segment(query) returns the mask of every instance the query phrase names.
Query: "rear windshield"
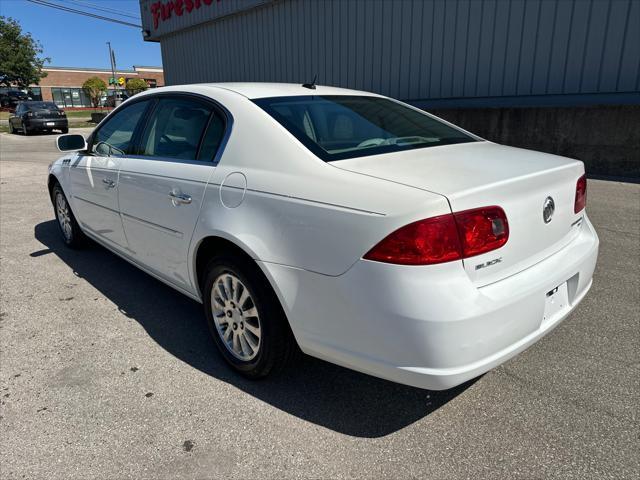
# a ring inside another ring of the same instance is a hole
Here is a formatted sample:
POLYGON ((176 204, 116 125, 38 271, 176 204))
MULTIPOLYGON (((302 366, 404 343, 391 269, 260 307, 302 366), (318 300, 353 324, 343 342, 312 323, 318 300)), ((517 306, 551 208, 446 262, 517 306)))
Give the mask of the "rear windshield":
POLYGON ((405 150, 476 141, 474 138, 431 117, 426 114, 385 98, 360 96, 294 96, 257 99, 253 101, 281 124, 317 156, 326 161, 331 161, 405 150))
POLYGON ((37 102, 26 102, 23 104, 27 109, 32 110, 58 110, 58 108, 55 103, 49 102, 39 102, 35 101, 37 102))

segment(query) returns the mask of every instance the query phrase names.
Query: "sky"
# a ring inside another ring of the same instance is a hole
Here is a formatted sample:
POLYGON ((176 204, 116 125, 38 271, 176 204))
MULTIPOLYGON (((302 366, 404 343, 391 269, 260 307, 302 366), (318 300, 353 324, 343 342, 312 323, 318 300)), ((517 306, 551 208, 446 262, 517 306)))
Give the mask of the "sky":
MULTIPOLYGON (((20 0, 0 0, 0 15, 16 19, 21 25, 24 32, 30 32, 42 45, 45 57, 51 57, 48 66, 110 68, 110 63, 106 41, 110 41, 115 53, 118 69, 131 69, 133 65, 150 66, 161 66, 160 43, 144 42, 140 29, 66 12, 20 0)), ((48 2, 119 19, 136 24, 140 24, 139 0, 47 0, 48 2), (118 17, 112 13, 93 10, 91 5, 114 10, 138 18, 118 17)))

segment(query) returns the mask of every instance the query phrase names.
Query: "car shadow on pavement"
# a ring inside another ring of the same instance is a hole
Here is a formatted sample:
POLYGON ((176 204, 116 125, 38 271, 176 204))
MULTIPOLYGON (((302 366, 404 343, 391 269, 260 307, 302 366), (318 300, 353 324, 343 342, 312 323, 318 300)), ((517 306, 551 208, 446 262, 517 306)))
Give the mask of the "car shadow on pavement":
POLYGON ((35 238, 47 248, 31 253, 32 258, 53 253, 69 266, 78 277, 87 281, 117 306, 121 312, 139 323, 160 346, 179 359, 205 373, 230 384, 255 397, 290 414, 341 433, 358 437, 381 437, 401 429, 428 415, 467 389, 474 381, 444 392, 428 391, 397 384, 353 371, 305 355, 294 365, 274 377, 259 381, 250 381, 230 370, 216 350, 206 325, 201 305, 151 277, 107 250, 93 243, 78 251, 71 250, 62 242, 56 221, 52 220, 35 225, 35 238))

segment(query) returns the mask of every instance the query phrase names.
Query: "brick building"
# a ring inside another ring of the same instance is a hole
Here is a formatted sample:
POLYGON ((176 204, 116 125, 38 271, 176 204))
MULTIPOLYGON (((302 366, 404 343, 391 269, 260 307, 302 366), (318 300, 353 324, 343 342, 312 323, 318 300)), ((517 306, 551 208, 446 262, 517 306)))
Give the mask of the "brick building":
MULTIPOLYGON (((88 78, 96 76, 102 79, 107 83, 112 75, 111 69, 104 69, 65 67, 58 67, 50 66, 42 69, 48 74, 41 80, 39 85, 34 85, 28 88, 33 99, 39 99, 47 101, 53 101, 61 107, 90 107, 91 103, 89 98, 82 89, 82 85, 88 78)), ((164 86, 163 67, 133 66, 133 70, 116 70, 116 78, 124 77, 125 81, 134 78, 143 78, 151 88, 164 86)))

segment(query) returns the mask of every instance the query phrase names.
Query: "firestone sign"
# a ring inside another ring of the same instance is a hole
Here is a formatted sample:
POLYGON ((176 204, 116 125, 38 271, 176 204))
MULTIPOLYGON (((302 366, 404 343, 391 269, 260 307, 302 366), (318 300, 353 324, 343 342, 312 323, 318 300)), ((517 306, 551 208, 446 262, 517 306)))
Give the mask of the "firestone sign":
POLYGON ((165 21, 171 18, 174 14, 177 16, 181 16, 185 14, 189 14, 194 10, 200 9, 203 6, 210 6, 215 3, 218 3, 222 0, 170 0, 168 1, 158 1, 151 4, 151 12, 153 16, 153 23, 154 29, 158 28, 160 21, 165 21))

